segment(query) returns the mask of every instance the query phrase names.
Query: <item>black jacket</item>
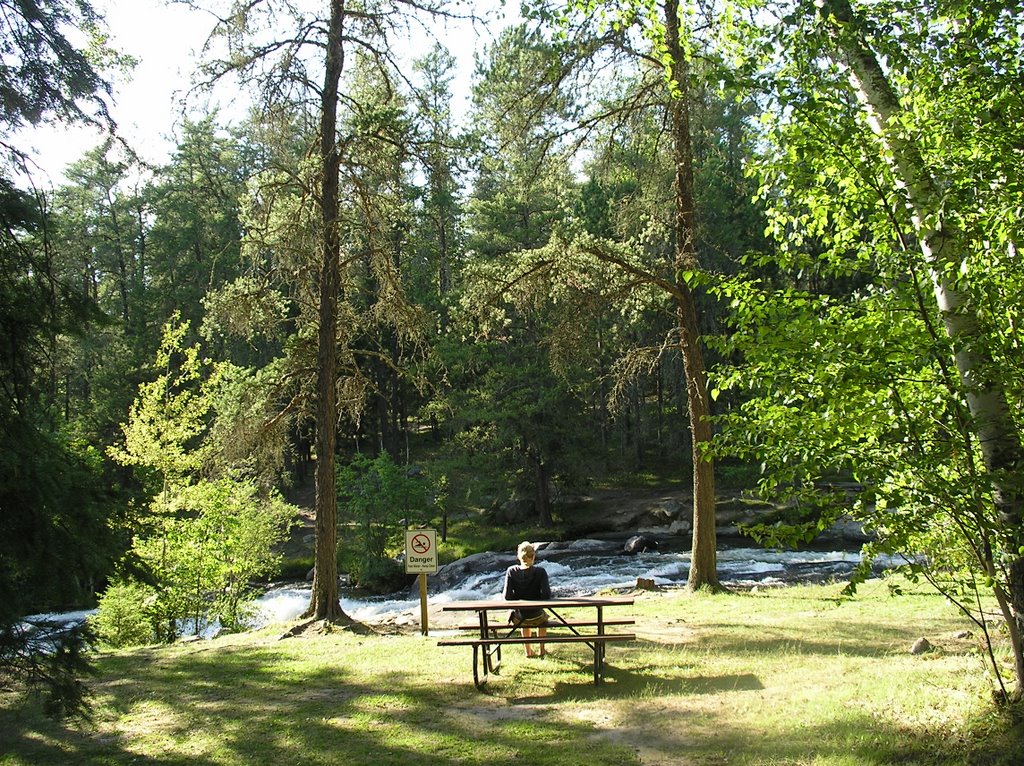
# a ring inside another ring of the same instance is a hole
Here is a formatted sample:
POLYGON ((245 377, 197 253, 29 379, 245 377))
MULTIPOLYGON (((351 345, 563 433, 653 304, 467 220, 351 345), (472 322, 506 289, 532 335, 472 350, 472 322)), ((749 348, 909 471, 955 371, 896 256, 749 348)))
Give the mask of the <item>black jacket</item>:
MULTIPOLYGON (((506 570, 503 594, 506 600, 546 600, 551 598, 551 592, 547 573, 543 568, 536 566, 524 567, 520 565, 513 565, 506 570)), ((522 611, 523 616, 529 618, 543 613, 543 609, 528 609, 522 611)))

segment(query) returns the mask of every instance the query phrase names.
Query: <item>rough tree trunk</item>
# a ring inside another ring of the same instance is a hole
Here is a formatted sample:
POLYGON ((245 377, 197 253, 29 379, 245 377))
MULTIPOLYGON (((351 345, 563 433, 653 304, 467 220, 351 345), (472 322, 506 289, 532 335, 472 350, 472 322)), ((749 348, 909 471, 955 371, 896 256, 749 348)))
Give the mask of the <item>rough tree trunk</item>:
POLYGON ((308 618, 337 621, 346 618, 339 601, 337 562, 337 511, 335 467, 337 416, 337 349, 336 342, 337 306, 340 290, 340 239, 337 225, 339 202, 339 176, 340 162, 336 133, 338 86, 343 65, 342 26, 344 14, 344 0, 331 0, 324 86, 321 105, 320 146, 323 171, 320 203, 324 235, 319 287, 319 315, 317 369, 315 523, 315 566, 310 605, 303 616, 308 618))
POLYGON ((711 439, 711 425, 706 372, 694 298, 684 276, 685 272, 696 271, 699 266, 694 242, 695 218, 693 159, 689 115, 689 64, 681 44, 678 0, 669 0, 665 3, 666 25, 666 46, 673 65, 672 77, 678 89, 671 101, 673 148, 675 167, 674 195, 675 199, 674 224, 677 316, 686 385, 692 444, 694 505, 692 547, 688 589, 718 587, 715 505, 714 464, 708 452, 711 439))

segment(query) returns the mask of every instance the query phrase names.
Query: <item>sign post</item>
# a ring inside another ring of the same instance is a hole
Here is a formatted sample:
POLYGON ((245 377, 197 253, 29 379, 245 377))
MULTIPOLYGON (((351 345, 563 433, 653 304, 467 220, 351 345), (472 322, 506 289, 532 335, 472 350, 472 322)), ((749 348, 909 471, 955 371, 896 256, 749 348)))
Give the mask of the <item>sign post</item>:
POLYGON ((406 546, 405 551, 405 565, 407 574, 418 574, 421 612, 421 633, 425 636, 429 634, 428 621, 427 594, 427 574, 436 574, 438 567, 437 546, 437 534, 435 529, 408 529, 405 533, 406 546))

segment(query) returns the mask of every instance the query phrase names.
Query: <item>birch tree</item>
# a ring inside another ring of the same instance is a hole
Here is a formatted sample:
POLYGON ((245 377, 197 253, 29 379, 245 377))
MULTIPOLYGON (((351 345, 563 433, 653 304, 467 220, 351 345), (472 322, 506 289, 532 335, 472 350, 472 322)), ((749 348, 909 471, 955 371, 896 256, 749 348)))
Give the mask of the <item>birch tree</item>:
POLYGON ((1024 500, 1019 475, 1024 463, 1020 432, 1013 420, 1002 380, 996 374, 984 346, 983 331, 966 285, 958 277, 969 263, 971 244, 957 225, 955 215, 948 211, 941 181, 929 166, 913 135, 904 130, 906 111, 864 29, 863 19, 856 14, 849 0, 831 0, 822 6, 822 19, 831 40, 833 57, 847 68, 851 87, 863 109, 866 121, 878 138, 898 186, 897 193, 907 208, 932 287, 942 324, 952 343, 954 357, 978 446, 991 482, 992 500, 1000 520, 1008 559, 998 565, 1006 567, 1005 587, 997 583, 994 591, 1004 609, 1014 648, 1018 698, 1024 693, 1024 647, 1021 642, 1024 625, 1024 532, 1021 528, 1024 500))
POLYGON ((778 250, 767 256, 791 279, 730 285, 723 290, 737 311, 737 347, 744 352, 746 369, 730 379, 756 395, 723 423, 732 447, 767 464, 765 484, 806 500, 823 477, 852 474, 864 485, 853 510, 880 534, 876 547, 908 556, 910 572, 927 577, 962 607, 994 641, 995 629, 981 596, 993 593, 1011 644, 1016 689, 1005 690, 999 657, 989 654, 1004 696, 1020 698, 1024 673, 1021 642, 1024 584, 1022 579, 1020 387, 1016 380, 1019 339, 1015 293, 1021 277, 1016 250, 1022 227, 1012 211, 1019 203, 1020 102, 1011 84, 1020 78, 1021 11, 997 4, 968 7, 957 3, 887 4, 884 8, 830 0, 784 7, 774 33, 762 39, 773 107, 765 116, 768 153, 759 169, 778 250), (825 274, 846 289, 825 292, 808 281, 809 274, 825 274))

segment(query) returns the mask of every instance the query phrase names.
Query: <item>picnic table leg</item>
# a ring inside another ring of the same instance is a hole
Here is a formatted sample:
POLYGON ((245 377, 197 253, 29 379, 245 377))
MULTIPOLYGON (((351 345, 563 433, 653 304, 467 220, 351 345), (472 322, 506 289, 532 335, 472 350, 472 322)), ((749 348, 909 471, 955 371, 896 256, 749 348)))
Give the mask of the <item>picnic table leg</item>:
POLYGON ((488 673, 487 666, 487 651, 486 647, 479 647, 473 644, 473 673, 475 686, 481 690, 486 683, 488 673), (483 659, 479 657, 478 650, 482 648, 484 653, 483 659), (483 673, 481 676, 479 667, 482 659, 483 673))
POLYGON ((598 686, 603 679, 604 667, 604 641, 594 641, 594 684, 598 686))
MULTIPOLYGON (((485 673, 498 673, 500 669, 501 659, 501 645, 499 644, 492 647, 483 647, 483 660, 485 673)), ((496 638, 497 629, 492 629, 489 625, 486 610, 480 610, 478 613, 481 639, 496 638)))

